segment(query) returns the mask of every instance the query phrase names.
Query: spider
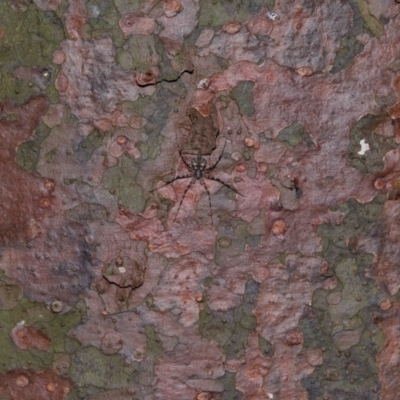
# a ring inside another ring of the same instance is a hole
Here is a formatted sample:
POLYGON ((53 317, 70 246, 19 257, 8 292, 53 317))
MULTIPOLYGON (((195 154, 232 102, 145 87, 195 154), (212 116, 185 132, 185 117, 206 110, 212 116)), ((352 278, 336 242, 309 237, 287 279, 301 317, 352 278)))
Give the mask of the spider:
POLYGON ((212 180, 220 183, 234 192, 239 195, 244 196, 237 191, 234 187, 230 185, 218 178, 209 175, 216 167, 222 158, 226 143, 219 157, 215 163, 211 166, 207 168, 207 161, 199 154, 189 162, 184 158, 181 151, 178 152, 185 166, 190 173, 185 175, 179 175, 167 182, 159 188, 151 190, 151 192, 166 186, 172 183, 177 180, 184 179, 191 179, 186 188, 180 201, 174 220, 175 221, 177 217, 182 204, 185 197, 190 188, 198 181, 205 189, 207 193, 209 201, 211 220, 213 223, 213 216, 212 211, 211 198, 209 190, 207 185, 204 179, 212 180))

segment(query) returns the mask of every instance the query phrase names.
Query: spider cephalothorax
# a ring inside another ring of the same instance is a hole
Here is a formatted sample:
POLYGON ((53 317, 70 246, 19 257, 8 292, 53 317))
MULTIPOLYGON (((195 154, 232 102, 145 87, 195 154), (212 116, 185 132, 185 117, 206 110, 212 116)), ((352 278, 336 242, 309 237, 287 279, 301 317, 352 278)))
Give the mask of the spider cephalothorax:
POLYGON ((194 176, 197 180, 200 180, 203 176, 206 168, 207 162, 204 158, 203 159, 199 153, 191 162, 191 167, 193 168, 188 170, 192 172, 193 172, 194 176))
MULTIPOLYGON (((180 150, 179 154, 185 166, 190 173, 191 174, 177 176, 160 187, 161 188, 170 184, 177 180, 191 178, 191 179, 186 188, 180 201, 177 212, 174 219, 175 220, 179 212, 180 208, 187 193, 193 184, 194 185, 198 180, 205 189, 208 195, 211 218, 212 221, 212 213, 211 198, 209 190, 207 185, 204 179, 212 180, 220 183, 231 190, 240 195, 241 195, 234 187, 215 177, 209 175, 215 168, 222 158, 225 145, 219 157, 215 163, 207 168, 207 161, 199 154, 189 162, 185 159, 180 150)), ((157 189, 151 190, 153 191, 157 189)))

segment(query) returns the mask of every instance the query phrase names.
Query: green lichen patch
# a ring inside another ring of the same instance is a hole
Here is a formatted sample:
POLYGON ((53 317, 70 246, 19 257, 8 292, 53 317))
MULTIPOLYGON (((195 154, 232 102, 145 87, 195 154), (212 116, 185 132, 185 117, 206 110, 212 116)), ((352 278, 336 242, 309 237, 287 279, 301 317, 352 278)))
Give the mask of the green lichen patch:
POLYGON ((199 330, 201 335, 209 340, 213 339, 219 343, 222 346, 226 345, 229 339, 231 338, 234 327, 234 323, 231 313, 230 313, 229 317, 224 315, 227 313, 214 312, 210 309, 208 305, 205 305, 200 312, 199 317, 199 330))
POLYGON ((323 354, 324 362, 322 366, 317 366, 313 375, 302 380, 303 386, 307 389, 309 397, 308 398, 314 400, 321 399, 325 397, 337 399, 364 399, 379 400, 379 383, 377 379, 377 370, 373 355, 367 350, 365 345, 367 341, 361 341, 360 344, 354 347, 349 351, 341 353, 327 349, 323 354))
POLYGON ((354 330, 361 325, 360 321, 356 322, 353 318, 358 312, 368 306, 377 304, 378 294, 377 290, 363 285, 364 279, 358 271, 359 265, 363 262, 349 257, 339 263, 335 268, 335 274, 342 286, 341 295, 341 301, 337 304, 331 304, 329 308, 329 313, 332 323, 337 325, 337 329, 341 328, 354 330))
POLYGON ((353 398, 362 399, 366 398, 371 399, 379 399, 379 383, 377 375, 378 371, 375 362, 375 357, 380 348, 379 342, 382 341, 382 335, 377 325, 372 323, 370 317, 370 310, 364 310, 359 313, 360 318, 363 322, 364 333, 362 334, 358 343, 345 351, 338 351, 336 347, 330 344, 330 335, 326 334, 318 325, 318 317, 317 320, 317 326, 306 328, 304 324, 301 325, 303 332, 307 332, 313 336, 313 340, 318 343, 323 352, 323 364, 317 367, 312 375, 302 380, 302 384, 308 391, 310 399, 320 399, 326 396, 334 398, 353 399, 353 398))
POLYGON ((387 121, 388 117, 383 115, 379 116, 368 114, 360 119, 350 130, 350 143, 348 151, 348 158, 353 167, 363 173, 374 172, 381 172, 384 166, 383 158, 387 152, 397 147, 398 145, 395 140, 394 134, 390 137, 380 135, 374 132, 379 126, 387 121), (368 144, 369 148, 364 154, 360 154, 361 150, 361 141, 368 144))
POLYGON ((381 96, 383 97, 375 96, 374 99, 375 99, 375 103, 383 110, 385 110, 389 107, 390 108, 396 101, 396 96, 394 92, 393 92, 386 96, 381 96))
POLYGON ((400 71, 400 58, 397 58, 389 64, 388 69, 394 72, 400 71))
POLYGON ((137 183, 135 178, 138 172, 138 167, 134 160, 133 160, 128 156, 124 155, 120 157, 116 166, 109 169, 105 172, 104 177, 103 184, 116 198, 122 206, 131 210, 134 212, 140 212, 144 210, 145 205, 145 201, 142 188, 137 183))
POLYGON ((224 390, 222 396, 222 400, 242 400, 243 398, 243 394, 242 392, 237 390, 236 387, 236 374, 234 373, 229 372, 225 372, 224 376, 219 379, 218 381, 222 383, 224 387, 224 390))
POLYGON ((14 308, 18 303, 22 296, 22 288, 14 283, 10 280, 4 278, 0 280, 0 310, 6 310, 14 308))
POLYGON ((240 114, 245 115, 249 117, 253 116, 254 112, 253 96, 252 91, 255 85, 253 81, 244 81, 232 89, 231 95, 237 103, 239 108, 240 114))
POLYGON ((355 0, 356 3, 359 9, 360 14, 364 22, 365 28, 369 31, 371 35, 379 39, 384 33, 383 23, 372 14, 369 8, 369 4, 363 0, 355 0))
POLYGON ((213 281, 213 277, 209 277, 205 278, 203 282, 203 286, 209 288, 211 287, 213 281))
POLYGON ((337 51, 333 66, 330 72, 335 73, 339 72, 349 66, 355 57, 363 51, 364 45, 357 41, 357 36, 363 33, 379 38, 384 34, 383 23, 371 14, 368 7, 368 2, 361 0, 353 0, 349 2, 353 12, 353 27, 349 34, 343 37, 342 37, 339 50, 337 51))
POLYGON ((162 346, 162 342, 161 338, 157 332, 154 325, 146 325, 145 328, 145 335, 147 340, 145 354, 145 358, 140 363, 138 367, 139 375, 138 373, 137 379, 139 383, 145 386, 151 385, 154 380, 154 374, 155 366, 159 359, 164 354, 164 350, 162 346))
POLYGON ((351 199, 337 207, 336 211, 344 214, 344 218, 338 225, 324 224, 317 229, 322 239, 323 248, 321 254, 328 262, 337 279, 337 286, 331 290, 321 289, 314 290, 310 314, 301 319, 300 328, 304 335, 304 348, 320 348, 323 353, 323 363, 315 368, 314 373, 302 381, 303 386, 307 389, 310 399, 333 398, 349 399, 358 398, 379 399, 378 369, 375 363, 375 357, 384 344, 382 332, 377 324, 380 320, 379 304, 388 294, 377 288, 372 280, 365 277, 365 270, 373 261, 373 256, 359 251, 357 239, 367 232, 382 213, 385 196, 379 195, 371 202, 363 204, 351 199))
POLYGON ((379 399, 378 389, 379 387, 379 382, 377 378, 377 368, 375 364, 375 357, 377 353, 378 347, 372 344, 371 340, 376 334, 372 334, 375 330, 366 329, 359 342, 349 350, 340 352, 333 346, 329 342, 329 336, 318 330, 318 326, 308 332, 302 324, 301 326, 305 334, 307 331, 321 347, 323 352, 323 365, 317 366, 312 375, 302 380, 302 384, 307 390, 309 395, 309 399, 320 399, 326 396, 334 398, 347 399, 361 399, 365 398, 372 399, 379 399))
POLYGON ((158 218, 159 218, 165 228, 167 225, 167 221, 169 214, 175 203, 161 196, 158 196, 154 199, 157 203, 158 218))
POLYGON ((85 162, 89 161, 94 151, 102 145, 104 139, 104 135, 97 130, 92 131, 86 138, 79 143, 77 151, 75 153, 77 160, 81 162, 85 162))
POLYGON ((145 299, 145 303, 148 308, 154 311, 159 311, 159 307, 154 303, 154 298, 152 294, 149 294, 145 299))
POLYGON ((267 0, 250 0, 244 3, 242 0, 222 1, 205 0, 207 1, 202 1, 199 16, 199 25, 202 26, 208 25, 214 27, 220 27, 227 23, 235 21, 243 23, 247 21, 261 10, 264 6, 273 7, 275 1, 267 0))
POLYGON ((137 115, 144 116, 148 121, 144 128, 147 138, 146 140, 136 144, 140 150, 142 160, 152 159, 153 161, 161 152, 161 148, 164 138, 161 133, 165 126, 173 107, 178 105, 179 98, 184 97, 186 93, 186 89, 180 81, 176 82, 162 82, 157 84, 157 91, 150 97, 141 97, 133 103, 136 110, 137 115))
POLYGON ((234 227, 223 223, 219 225, 219 230, 217 240, 216 254, 215 261, 217 265, 223 265, 223 264, 227 257, 232 257, 237 256, 243 253, 246 242, 244 237, 243 237, 235 231, 234 227))
POLYGON ((118 51, 116 55, 116 60, 123 70, 132 71, 137 70, 144 73, 151 67, 157 66, 161 59, 161 55, 164 50, 161 42, 158 38, 158 36, 153 35, 149 36, 139 35, 132 35, 127 39, 126 39, 124 44, 118 51))
POLYGON ((40 146, 44 139, 49 135, 50 129, 46 125, 42 123, 36 130, 34 135, 34 139, 21 143, 18 147, 16 157, 16 162, 24 169, 28 171, 34 171, 38 162, 39 158, 40 150, 40 146))
POLYGON ((258 343, 260 351, 261 352, 263 356, 270 357, 272 357, 274 353, 272 343, 267 340, 260 335, 258 335, 258 343))
POLYGON ((113 1, 118 10, 121 14, 131 13, 135 13, 140 12, 142 8, 145 4, 147 0, 115 0, 113 1))
MULTIPOLYGON (((224 220, 219 224, 216 251, 215 263, 218 265, 222 265, 228 257, 233 257, 242 254, 246 245, 253 247, 258 246, 262 235, 253 235, 249 233, 248 228, 249 228, 248 223, 241 220, 232 220, 226 221, 224 220)), ((229 198, 232 191, 224 187, 221 191, 224 191, 223 195, 229 198)))
POLYGON ((191 56, 187 48, 183 46, 179 47, 175 46, 175 45, 168 47, 167 44, 160 41, 157 46, 157 50, 159 55, 161 59, 157 65, 160 71, 160 75, 157 80, 157 82, 163 81, 168 82, 174 82, 178 80, 183 72, 193 72, 193 65, 191 60, 191 56))
POLYGON ((355 2, 350 1, 350 5, 352 9, 353 13, 353 27, 349 34, 341 38, 340 47, 336 54, 333 66, 330 72, 333 74, 339 72, 344 69, 348 67, 355 57, 363 51, 364 45, 357 41, 357 35, 362 33, 366 33, 366 29, 364 27, 364 22, 361 17, 359 9, 355 2))
POLYGON ((71 377, 77 387, 86 387, 84 391, 86 396, 89 391, 94 393, 101 389, 125 388, 132 387, 136 385, 134 381, 137 375, 137 366, 135 363, 131 364, 127 364, 121 356, 116 354, 112 355, 107 355, 96 348, 91 346, 81 348, 71 356, 71 364, 69 376, 71 377))
POLYGON ((257 324, 256 318, 253 313, 254 306, 258 295, 260 284, 250 278, 246 285, 243 303, 233 309, 224 312, 214 311, 205 303, 199 314, 199 331, 201 335, 207 339, 216 341, 224 350, 228 359, 238 358, 243 356, 248 344, 247 342, 249 333, 256 328, 257 324))
MULTIPOLYGON (((382 212, 385 199, 385 195, 378 195, 373 201, 363 204, 359 203, 356 199, 351 198, 346 202, 339 205, 335 211, 345 215, 341 223, 336 225, 332 224, 323 224, 319 226, 317 231, 321 238, 321 243, 323 248, 322 253, 325 258, 330 261, 337 262, 349 256, 353 257, 357 249, 356 240, 361 234, 371 227, 373 222, 377 219, 382 212)), ((370 256, 364 255, 360 255, 365 258, 370 256)))
POLYGON ((283 143, 287 147, 291 149, 303 142, 309 147, 313 147, 315 145, 313 140, 306 130, 300 123, 294 122, 293 124, 285 128, 278 133, 277 139, 283 143))
POLYGON ((156 360, 162 356, 164 352, 159 335, 158 334, 155 329, 154 325, 147 325, 145 328, 145 335, 147 339, 146 353, 147 357, 150 357, 156 361, 156 360))
POLYGON ((24 298, 19 301, 18 305, 9 310, 0 310, 0 346, 1 350, 0 365, 0 372, 3 373, 11 369, 28 367, 40 370, 51 367, 55 354, 66 351, 67 332, 82 321, 83 313, 82 309, 78 306, 63 314, 56 314, 52 312, 43 304, 33 303, 24 298), (35 327, 48 337, 50 338, 50 344, 46 351, 32 350, 22 350, 16 347, 10 336, 10 332, 16 325, 23 321, 27 325, 35 327))
POLYGON ((89 17, 88 22, 84 27, 84 31, 88 37, 96 39, 106 34, 110 36, 117 47, 121 45, 124 41, 123 34, 118 24, 121 17, 120 13, 112 1, 104 0, 89 0, 86 4, 86 9, 89 17))
POLYGON ((193 68, 190 55, 184 46, 172 45, 161 40, 158 35, 153 35, 149 36, 143 35, 132 35, 125 39, 123 45, 118 48, 116 56, 117 63, 126 71, 136 71, 144 74, 149 72, 151 68, 156 67, 160 74, 156 76, 156 82, 173 82, 178 80, 183 71, 192 72, 193 68))
MULTIPOLYGON (((64 32, 62 22, 57 16, 55 12, 49 11, 44 12, 39 10, 32 2, 27 3, 27 8, 25 12, 15 12, 11 7, 8 1, 0 2, 0 24, 4 32, 0 49, 0 98, 10 98, 14 101, 20 104, 26 102, 31 96, 40 92, 40 88, 31 82, 17 80, 13 75, 13 71, 19 67, 32 67, 47 66, 52 64, 52 54, 54 50, 58 48, 59 44, 64 38, 64 32)), ((52 101, 57 101, 57 94, 54 88, 55 70, 51 79, 51 84, 47 87, 46 91, 52 101)))

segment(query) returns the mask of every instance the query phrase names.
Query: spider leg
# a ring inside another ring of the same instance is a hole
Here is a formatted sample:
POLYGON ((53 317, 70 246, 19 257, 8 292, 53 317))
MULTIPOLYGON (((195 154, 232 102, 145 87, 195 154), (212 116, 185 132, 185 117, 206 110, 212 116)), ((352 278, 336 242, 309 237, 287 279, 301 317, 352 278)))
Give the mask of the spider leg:
POLYGON ((210 212, 212 224, 213 224, 213 216, 212 211, 211 198, 209 190, 207 185, 203 177, 202 179, 201 177, 200 182, 205 189, 207 193, 209 201, 210 212))
POLYGON ((176 220, 178 214, 184 199, 188 191, 192 185, 196 182, 196 178, 192 178, 192 179, 189 183, 184 192, 179 204, 178 209, 175 216, 174 221, 176 220))
POLYGON ((165 184, 160 187, 150 190, 150 192, 153 192, 157 190, 170 184, 177 180, 182 179, 188 178, 192 178, 194 176, 191 174, 186 175, 178 176, 169 181, 165 182, 165 184))
POLYGON ((218 182, 222 184, 226 187, 243 197, 245 197, 245 196, 241 194, 241 193, 237 191, 237 189, 221 180, 221 179, 213 177, 207 176, 204 177, 207 179, 212 180, 218 182))
POLYGON ((215 169, 215 168, 220 161, 223 155, 224 150, 226 145, 226 141, 223 148, 223 149, 219 157, 215 163, 211 166, 205 169, 204 172, 206 174, 210 172, 215 169))
POLYGON ((179 150, 179 154, 186 167, 190 172, 194 172, 192 167, 183 156, 181 150, 179 150))

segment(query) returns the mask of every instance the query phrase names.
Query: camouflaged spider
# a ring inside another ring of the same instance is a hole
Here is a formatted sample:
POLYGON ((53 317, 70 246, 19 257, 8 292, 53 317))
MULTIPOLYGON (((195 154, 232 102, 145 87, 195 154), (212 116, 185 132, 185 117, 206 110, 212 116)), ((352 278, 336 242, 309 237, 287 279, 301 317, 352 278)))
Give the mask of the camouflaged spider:
POLYGON ((205 179, 212 180, 220 183, 234 192, 239 195, 244 196, 237 191, 234 187, 226 183, 220 179, 209 175, 216 167, 222 158, 226 143, 219 157, 215 163, 211 166, 207 168, 207 161, 199 154, 189 162, 184 158, 181 151, 178 152, 185 166, 190 173, 186 175, 179 175, 167 182, 163 185, 158 188, 151 190, 151 192, 166 186, 172 183, 177 180, 191 178, 191 179, 186 188, 180 201, 174 220, 175 221, 176 219, 184 199, 187 193, 193 184, 194 185, 198 180, 205 189, 207 193, 209 201, 211 220, 213 222, 212 215, 211 196, 207 185, 206 184, 205 179))

